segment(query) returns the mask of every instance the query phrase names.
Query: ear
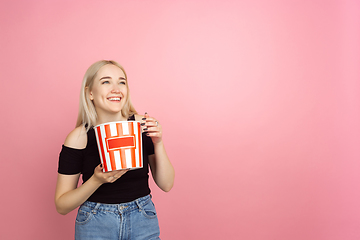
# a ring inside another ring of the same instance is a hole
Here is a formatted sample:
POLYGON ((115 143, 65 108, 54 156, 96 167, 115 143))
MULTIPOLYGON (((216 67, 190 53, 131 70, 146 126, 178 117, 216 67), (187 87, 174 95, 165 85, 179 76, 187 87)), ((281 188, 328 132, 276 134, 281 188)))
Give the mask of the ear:
POLYGON ((86 91, 89 95, 89 99, 92 100, 94 100, 93 94, 91 90, 90 92, 87 86, 86 91))

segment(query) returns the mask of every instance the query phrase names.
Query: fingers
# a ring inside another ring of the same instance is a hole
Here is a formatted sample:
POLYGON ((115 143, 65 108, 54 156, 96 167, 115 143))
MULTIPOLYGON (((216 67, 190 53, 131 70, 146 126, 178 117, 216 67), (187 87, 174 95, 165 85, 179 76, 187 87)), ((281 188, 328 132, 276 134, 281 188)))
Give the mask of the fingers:
POLYGON ((114 173, 113 177, 117 179, 119 178, 126 173, 129 169, 125 169, 121 170, 116 170, 111 172, 114 173))
POLYGON ((102 164, 100 164, 95 168, 94 172, 98 172, 97 173, 103 172, 103 168, 102 164))
MULTIPOLYGON (((151 117, 146 113, 145 114, 143 119, 142 117, 141 127, 142 125, 145 129, 144 130, 147 128, 151 127, 156 127, 160 129, 161 128, 160 124, 155 118, 151 117)), ((154 131, 157 129, 153 128, 152 129, 152 131, 154 131)))
POLYGON ((152 123, 145 123, 144 126, 146 128, 142 129, 145 131, 143 132, 146 132, 148 136, 161 136, 162 130, 161 126, 160 126, 155 123, 156 124, 152 123))
POLYGON ((143 127, 143 131, 145 132, 147 136, 151 137, 153 142, 156 143, 160 142, 162 138, 162 128, 160 124, 155 118, 151 117, 145 112, 144 118, 142 118, 142 121, 141 126, 143 127))
POLYGON ((127 172, 130 169, 117 170, 109 172, 105 172, 104 174, 102 164, 100 164, 95 168, 94 173, 95 176, 100 182, 105 183, 112 183, 114 182, 127 172))
POLYGON ((147 136, 154 138, 152 137, 161 138, 162 136, 163 135, 159 132, 149 132, 148 131, 147 136))
POLYGON ((109 174, 108 178, 108 182, 111 183, 115 182, 117 180, 129 170, 130 169, 126 169, 122 170, 117 170, 109 172, 107 173, 109 174))
POLYGON ((141 123, 141 126, 150 127, 160 127, 160 125, 158 121, 156 119, 152 118, 145 118, 147 119, 142 121, 144 122, 141 123))

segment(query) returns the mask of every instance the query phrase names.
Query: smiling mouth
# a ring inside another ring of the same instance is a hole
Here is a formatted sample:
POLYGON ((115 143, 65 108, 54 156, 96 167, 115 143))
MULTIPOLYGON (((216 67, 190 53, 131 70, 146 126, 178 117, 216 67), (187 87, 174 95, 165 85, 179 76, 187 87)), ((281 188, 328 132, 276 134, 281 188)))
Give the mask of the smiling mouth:
POLYGON ((121 99, 121 97, 111 97, 106 99, 110 100, 108 101, 120 101, 121 99))

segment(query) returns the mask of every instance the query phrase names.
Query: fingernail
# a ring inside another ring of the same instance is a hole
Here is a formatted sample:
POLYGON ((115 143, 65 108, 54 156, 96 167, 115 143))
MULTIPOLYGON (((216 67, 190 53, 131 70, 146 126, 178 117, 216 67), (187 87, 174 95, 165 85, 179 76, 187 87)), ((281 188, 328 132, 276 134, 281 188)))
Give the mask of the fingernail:
POLYGON ((142 129, 145 131, 146 131, 149 129, 147 128, 142 129))
POLYGON ((144 126, 145 124, 146 123, 141 123, 141 126, 144 126))
POLYGON ((102 164, 100 164, 101 169, 102 168, 102 164))
POLYGON ((145 134, 148 136, 149 136, 149 133, 145 134))
POLYGON ((146 120, 146 118, 142 118, 142 120, 146 120))

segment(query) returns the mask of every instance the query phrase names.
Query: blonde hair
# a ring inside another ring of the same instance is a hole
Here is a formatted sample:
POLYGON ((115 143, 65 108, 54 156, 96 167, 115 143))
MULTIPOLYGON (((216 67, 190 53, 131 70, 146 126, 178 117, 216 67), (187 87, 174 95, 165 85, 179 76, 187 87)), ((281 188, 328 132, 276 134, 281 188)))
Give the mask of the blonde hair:
MULTIPOLYGON (((91 127, 96 125, 97 115, 94 104, 89 98, 89 94, 92 88, 95 77, 100 68, 108 64, 114 65, 120 68, 124 73, 127 81, 127 76, 125 70, 120 64, 115 61, 111 60, 102 60, 97 62, 96 62, 89 67, 86 72, 84 76, 81 88, 80 96, 79 109, 76 127, 83 125, 85 125, 87 132, 91 127)), ((126 118, 137 113, 134 107, 131 102, 129 88, 127 82, 127 98, 124 106, 121 111, 122 116, 126 118)))

